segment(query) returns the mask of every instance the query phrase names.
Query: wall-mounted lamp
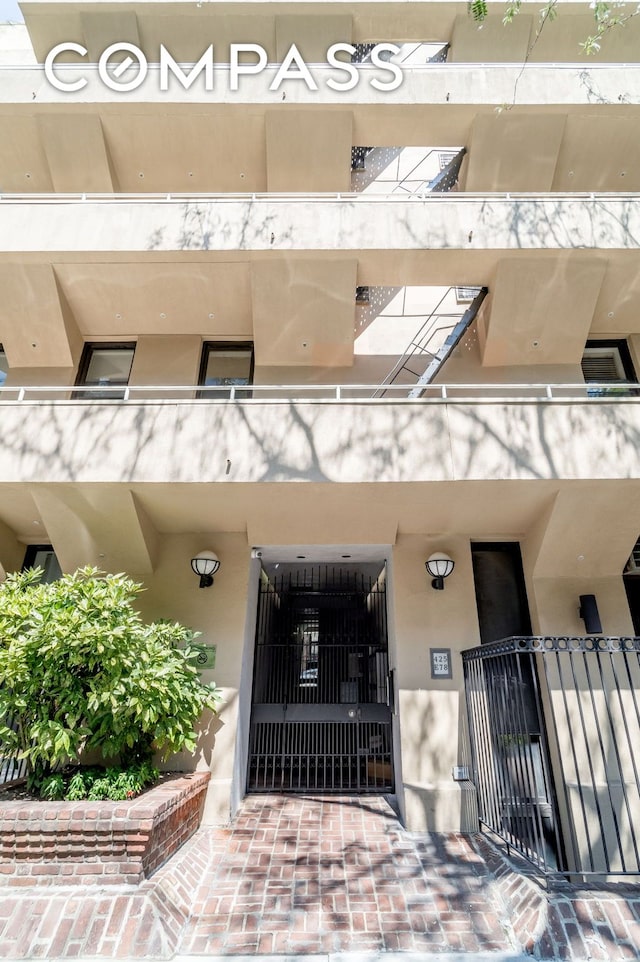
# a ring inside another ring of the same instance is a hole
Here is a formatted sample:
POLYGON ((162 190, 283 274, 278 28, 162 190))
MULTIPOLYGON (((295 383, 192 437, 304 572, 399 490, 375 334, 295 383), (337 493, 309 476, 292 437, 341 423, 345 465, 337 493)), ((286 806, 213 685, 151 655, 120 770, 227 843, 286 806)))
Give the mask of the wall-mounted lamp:
POLYGON ((580 618, 582 618, 585 624, 585 630, 589 635, 602 633, 602 627, 595 595, 591 594, 587 595, 579 595, 580 606, 578 611, 580 618))
POLYGON ((447 555, 441 552, 436 552, 430 556, 425 563, 425 567, 428 573, 433 579, 431 583, 433 588, 437 590, 443 590, 444 586, 444 579, 448 577, 453 571, 455 564, 453 560, 447 555))
POLYGON ((216 554, 211 551, 201 551, 191 559, 191 567, 195 574, 199 576, 200 580, 200 588, 210 587, 213 583, 213 575, 217 572, 220 567, 220 562, 216 554))

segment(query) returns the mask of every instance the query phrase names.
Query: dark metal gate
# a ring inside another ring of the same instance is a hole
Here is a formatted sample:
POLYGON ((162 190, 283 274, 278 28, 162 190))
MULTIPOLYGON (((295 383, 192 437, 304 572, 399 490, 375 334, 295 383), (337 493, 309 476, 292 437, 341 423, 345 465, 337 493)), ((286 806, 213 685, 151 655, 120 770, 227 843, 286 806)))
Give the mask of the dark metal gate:
POLYGON ((254 792, 277 791, 306 792, 384 792, 393 790, 391 735, 393 679, 389 672, 384 567, 374 574, 365 574, 353 566, 290 566, 284 575, 270 569, 261 573, 255 659, 249 754, 248 790, 254 792))
POLYGON ((576 882, 593 878, 638 880, 640 876, 640 765, 637 758, 640 736, 640 637, 515 636, 462 652, 473 764, 481 826, 496 834, 533 865, 536 871, 549 878, 564 876, 576 882))

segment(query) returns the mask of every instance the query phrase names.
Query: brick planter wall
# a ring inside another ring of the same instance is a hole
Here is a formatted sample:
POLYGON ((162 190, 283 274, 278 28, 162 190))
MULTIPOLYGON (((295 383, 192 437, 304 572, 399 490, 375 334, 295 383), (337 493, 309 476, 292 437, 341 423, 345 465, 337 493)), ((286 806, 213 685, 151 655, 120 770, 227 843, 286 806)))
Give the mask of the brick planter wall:
POLYGON ((80 882, 109 883, 139 883, 174 853, 197 829, 201 819, 209 773, 205 772, 166 777, 162 783, 139 797, 126 802, 45 802, 3 801, 0 794, 0 885, 32 885, 38 883, 76 884, 80 882))

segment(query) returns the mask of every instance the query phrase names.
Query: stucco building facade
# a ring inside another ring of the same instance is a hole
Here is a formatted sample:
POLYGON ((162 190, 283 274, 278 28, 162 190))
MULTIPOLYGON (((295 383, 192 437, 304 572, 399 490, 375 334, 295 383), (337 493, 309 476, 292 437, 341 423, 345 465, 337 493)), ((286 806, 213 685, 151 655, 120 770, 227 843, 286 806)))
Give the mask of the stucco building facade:
MULTIPOLYGON (((407 825, 415 830, 472 830, 477 824, 477 788, 469 742, 461 652, 508 635, 584 636, 579 597, 594 596, 604 636, 632 636, 640 632, 640 601, 632 555, 640 533, 640 402, 633 387, 640 371, 640 79, 638 18, 609 33, 594 58, 582 56, 578 43, 594 29, 588 5, 561 2, 560 18, 536 36, 537 8, 532 3, 505 29, 497 6, 479 31, 461 2, 60 2, 22 2, 26 25, 0 26, 0 407, 4 431, 0 460, 0 562, 5 573, 52 549, 63 572, 89 563, 143 580, 145 615, 179 619, 199 631, 225 699, 219 716, 202 727, 197 758, 175 758, 173 766, 211 768, 207 820, 225 820, 247 791, 377 791, 393 796, 407 825), (135 46, 150 67, 138 87, 134 65, 106 84, 95 66, 110 43, 135 46), (171 70, 163 91, 160 44, 188 74, 212 43, 215 62, 186 88, 171 70), (222 562, 212 587, 201 591, 189 561, 202 550, 213 550, 222 562), (352 89, 333 89, 348 73, 327 63, 327 48, 351 43, 352 89), (456 563, 442 590, 434 590, 424 562, 442 552, 456 563), (373 45, 387 42, 403 81, 392 90, 388 61, 371 63, 373 45), (312 76, 277 77, 293 43, 312 76), (52 67, 64 89, 56 89, 42 67, 52 48, 71 43, 52 67), (228 63, 237 57, 237 90, 228 63)), ((549 771, 562 765, 562 737, 548 726, 549 771)), ((559 814, 561 834, 573 834, 571 788, 559 814)), ((617 767, 616 783, 638 783, 624 756, 617 767)), ((628 789, 626 811, 637 814, 638 796, 628 789)), ((540 673, 542 705, 555 698, 540 673)), ((624 693, 638 684, 637 658, 624 693)))

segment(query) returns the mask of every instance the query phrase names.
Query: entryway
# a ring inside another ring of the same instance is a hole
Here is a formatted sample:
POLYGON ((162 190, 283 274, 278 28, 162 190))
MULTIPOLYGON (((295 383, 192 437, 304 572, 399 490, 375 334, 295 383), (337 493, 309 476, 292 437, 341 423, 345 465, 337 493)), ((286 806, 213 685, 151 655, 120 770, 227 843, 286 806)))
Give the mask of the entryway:
POLYGON ((251 716, 247 791, 251 792, 350 793, 394 791, 392 744, 393 677, 389 669, 386 594, 386 566, 384 562, 365 562, 357 564, 263 563, 260 575, 251 716))

